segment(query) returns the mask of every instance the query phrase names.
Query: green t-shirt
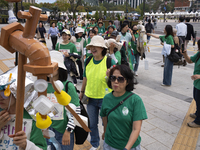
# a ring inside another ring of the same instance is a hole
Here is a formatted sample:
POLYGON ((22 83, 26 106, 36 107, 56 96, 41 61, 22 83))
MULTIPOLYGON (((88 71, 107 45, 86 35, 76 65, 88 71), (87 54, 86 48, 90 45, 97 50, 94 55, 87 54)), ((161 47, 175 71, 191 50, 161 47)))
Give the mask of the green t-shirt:
POLYGON ((62 22, 58 22, 57 25, 58 29, 61 30, 62 30, 63 26, 62 22))
POLYGON ((68 44, 57 43, 55 49, 55 50, 64 51, 62 50, 67 50, 69 54, 70 53, 78 53, 76 47, 73 43, 69 42, 68 44))
POLYGON ((121 55, 120 51, 116 51, 114 55, 115 55, 115 56, 118 61, 118 65, 121 65, 121 55))
MULTIPOLYGON (((84 48, 86 48, 86 45, 90 43, 91 42, 91 38, 88 38, 88 40, 85 40, 84 44, 84 48)), ((87 52, 90 51, 86 49, 86 58, 89 58, 87 57, 92 56, 92 54, 87 52)))
MULTIPOLYGON (((195 55, 190 57, 191 61, 195 63, 193 75, 197 74, 200 75, 200 59, 198 59, 197 63, 196 61, 197 59, 200 54, 200 52, 197 52, 195 55)), ((196 79, 198 80, 194 80, 193 84, 195 85, 193 86, 199 90, 200 90, 200 79, 196 79)))
POLYGON ((105 28, 103 26, 101 27, 98 26, 98 33, 100 33, 104 34, 105 32, 105 28))
MULTIPOLYGON (((80 43, 82 39, 83 38, 79 38, 75 40, 77 41, 76 42, 80 43)), ((78 52, 77 50, 78 55, 82 56, 82 51, 80 51, 78 52)), ((76 47, 76 49, 77 49, 77 48, 76 47)))
MULTIPOLYGON (((125 102, 112 112, 110 114, 108 117, 108 122, 105 135, 105 142, 110 146, 117 149, 122 149, 125 147, 128 142, 130 135, 132 131, 133 122, 136 121, 147 119, 147 114, 143 103, 141 98, 138 95, 134 94, 125 101, 125 102)), ((100 116, 102 117, 106 117, 109 111, 113 108, 121 101, 131 94, 131 92, 126 92, 125 94, 119 97, 115 97, 112 93, 107 94, 104 98, 103 101, 101 108, 100 116)), ((133 148, 137 147, 140 143, 141 142, 141 138, 139 135, 136 141, 132 147, 133 148)))
MULTIPOLYGON (((26 119, 31 119, 32 121, 32 125, 31 130, 30 137, 29 141, 33 142, 34 144, 44 150, 47 150, 47 146, 45 138, 43 136, 41 129, 40 129, 36 127, 36 123, 24 108, 23 118, 26 119)), ((9 122, 8 124, 8 128, 10 128, 9 122)), ((0 109, 0 113, 2 111, 1 107, 0 109)), ((10 130, 11 133, 11 130, 9 129, 6 130, 10 130)), ((3 134, 7 134, 6 132, 3 134)))
MULTIPOLYGON (((68 118, 66 114, 66 111, 63 105, 64 114, 63 112, 64 116, 63 114, 64 119, 62 120, 52 120, 52 124, 51 127, 55 129, 57 131, 63 134, 65 131, 67 126, 68 120, 68 118)), ((80 106, 79 99, 78 95, 74 86, 70 81, 68 84, 68 92, 67 92, 71 97, 71 102, 69 103, 73 103, 76 106, 80 106)), ((47 93, 54 93, 55 90, 53 88, 51 83, 48 83, 47 93)), ((64 83, 63 81, 64 87, 63 91, 64 90, 65 92, 65 86, 67 82, 66 80, 64 83)))
MULTIPOLYGON (((84 70, 83 77, 86 77, 86 62, 87 58, 86 57, 84 64, 84 70)), ((98 64, 104 59, 97 61, 94 59, 93 60, 94 65, 95 64, 98 64)), ((115 61, 112 59, 111 62, 111 66, 116 65, 115 61)))
POLYGON ((84 29, 84 33, 82 34, 86 34, 86 30, 87 31, 85 26, 81 28, 84 29))
POLYGON ((174 45, 174 42, 173 37, 174 36, 170 35, 169 36, 165 38, 165 36, 159 36, 159 38, 161 38, 163 42, 166 42, 166 44, 174 45))
MULTIPOLYGON (((137 43, 136 43, 133 41, 131 41, 131 46, 134 51, 134 54, 137 54, 138 53, 137 48, 137 43)), ((134 34, 135 40, 137 41, 139 36, 138 32, 137 34, 134 34)))

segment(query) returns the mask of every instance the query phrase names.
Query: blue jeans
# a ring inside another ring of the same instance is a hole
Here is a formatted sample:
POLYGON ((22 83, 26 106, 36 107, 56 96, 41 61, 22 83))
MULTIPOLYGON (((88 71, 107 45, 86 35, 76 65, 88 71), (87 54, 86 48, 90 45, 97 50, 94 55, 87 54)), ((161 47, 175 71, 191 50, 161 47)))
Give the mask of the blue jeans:
POLYGON ((151 36, 148 36, 147 34, 147 40, 150 40, 151 36))
POLYGON ((139 53, 135 54, 134 53, 135 59, 134 71, 135 73, 138 69, 139 63, 139 53))
POLYGON ((200 90, 198 90, 198 89, 194 87, 193 92, 193 97, 196 102, 196 112, 195 113, 197 117, 196 117, 194 121, 195 123, 200 125, 200 90))
POLYGON ((173 68, 173 62, 171 62, 166 56, 165 59, 164 69, 163 80, 163 84, 167 85, 171 85, 172 76, 173 68))
MULTIPOLYGON (((106 143, 105 142, 104 140, 103 146, 103 150, 119 150, 117 149, 116 149, 110 146, 106 143)), ((141 150, 140 145, 140 143, 137 147, 129 149, 132 150, 141 150)))
MULTIPOLYGON (((73 131, 70 135, 70 145, 62 145, 62 140, 63 134, 50 127, 49 129, 52 130, 55 134, 55 138, 60 144, 62 150, 73 150, 74 144, 74 133, 73 131)), ((51 145, 51 150, 56 150, 55 146, 54 148, 52 141, 51 143, 48 139, 46 139, 47 143, 47 145, 51 145)))
POLYGON ((91 140, 90 142, 93 147, 97 148, 99 146, 100 136, 99 138, 98 124, 99 112, 101 108, 103 99, 94 99, 90 98, 89 101, 88 105, 87 106, 87 110, 90 122, 90 127, 91 133, 90 131, 91 140))

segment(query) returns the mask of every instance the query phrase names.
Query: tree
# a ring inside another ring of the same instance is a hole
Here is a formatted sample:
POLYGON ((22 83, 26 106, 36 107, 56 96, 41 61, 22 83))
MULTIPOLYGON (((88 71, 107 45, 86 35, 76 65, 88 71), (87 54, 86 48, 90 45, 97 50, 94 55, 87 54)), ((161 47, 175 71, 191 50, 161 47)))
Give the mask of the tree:
POLYGON ((98 11, 96 11, 94 16, 97 21, 99 17, 99 15, 98 11))
POLYGON ((73 0, 69 0, 69 2, 71 6, 70 10, 71 10, 72 13, 73 11, 73 17, 77 16, 75 15, 77 11, 78 6, 82 5, 82 0, 76 0, 78 1, 73 0))
POLYGON ((8 2, 4 0, 0 0, 0 8, 8 8, 8 2))
POLYGON ((84 6, 78 6, 77 9, 78 12, 86 12, 84 6))
POLYGON ((104 16, 108 15, 107 14, 106 8, 104 11, 104 16))
POLYGON ((57 5, 62 12, 64 12, 68 10, 69 7, 70 9, 70 4, 66 2, 68 1, 66 0, 60 0, 58 1, 59 0, 56 1, 57 5))

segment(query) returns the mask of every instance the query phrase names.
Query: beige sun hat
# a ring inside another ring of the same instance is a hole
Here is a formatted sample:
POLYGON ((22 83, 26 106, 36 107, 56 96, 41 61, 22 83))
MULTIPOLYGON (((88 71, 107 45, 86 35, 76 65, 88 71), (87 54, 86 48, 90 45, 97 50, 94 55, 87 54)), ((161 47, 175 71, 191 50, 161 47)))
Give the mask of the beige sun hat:
POLYGON ((85 30, 79 27, 77 27, 76 30, 75 34, 81 33, 82 32, 83 34, 84 31, 85 30))
POLYGON ((71 36, 71 34, 69 30, 65 29, 61 32, 63 33, 67 33, 66 34, 71 36))
POLYGON ((100 36, 96 35, 97 36, 94 36, 91 40, 90 44, 86 45, 86 47, 89 51, 91 45, 92 46, 93 46, 105 48, 107 49, 106 45, 105 44, 104 38, 100 36))
POLYGON ((58 63, 58 67, 63 68, 65 70, 67 70, 64 64, 64 58, 61 52, 53 50, 51 52, 50 50, 51 61, 53 62, 57 62, 58 63))

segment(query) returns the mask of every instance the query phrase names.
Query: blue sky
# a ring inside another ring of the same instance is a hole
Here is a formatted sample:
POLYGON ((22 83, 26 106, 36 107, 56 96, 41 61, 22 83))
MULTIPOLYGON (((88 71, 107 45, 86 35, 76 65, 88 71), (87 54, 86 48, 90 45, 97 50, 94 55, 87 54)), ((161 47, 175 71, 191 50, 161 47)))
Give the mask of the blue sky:
POLYGON ((44 2, 48 3, 46 2, 53 3, 57 0, 35 0, 36 3, 46 3, 44 2))

